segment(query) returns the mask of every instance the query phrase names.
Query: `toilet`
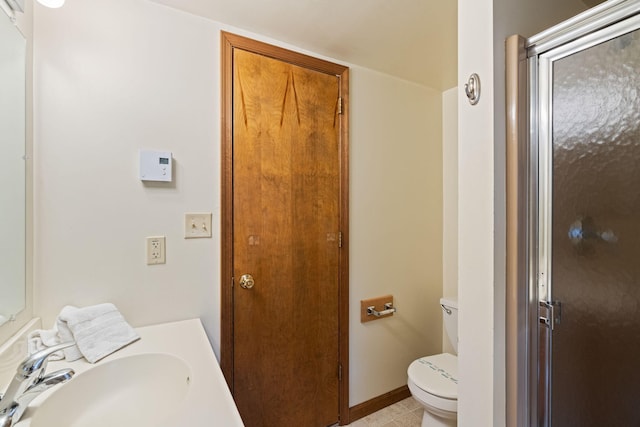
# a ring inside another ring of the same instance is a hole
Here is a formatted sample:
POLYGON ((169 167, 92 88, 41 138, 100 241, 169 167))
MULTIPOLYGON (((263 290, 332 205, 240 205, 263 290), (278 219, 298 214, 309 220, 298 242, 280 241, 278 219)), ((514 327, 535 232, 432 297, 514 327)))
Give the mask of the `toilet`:
MULTIPOLYGON (((412 362, 408 369, 408 386, 412 395, 424 407, 424 412, 421 427, 457 427, 457 386, 458 382, 457 365, 457 356, 449 353, 441 353, 436 355, 423 357, 412 362)), ((441 298, 440 303, 442 308, 445 331, 457 355, 457 337, 458 307, 457 300, 452 298, 441 298)))

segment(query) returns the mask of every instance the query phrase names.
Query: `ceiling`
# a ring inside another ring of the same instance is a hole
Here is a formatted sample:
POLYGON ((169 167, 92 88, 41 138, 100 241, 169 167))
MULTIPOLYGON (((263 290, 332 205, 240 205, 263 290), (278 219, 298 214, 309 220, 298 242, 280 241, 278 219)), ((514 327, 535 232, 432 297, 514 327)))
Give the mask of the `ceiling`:
POLYGON ((457 77, 457 1, 437 0, 152 0, 159 3, 283 42, 332 59, 372 69, 426 86, 441 90, 455 86, 457 77))

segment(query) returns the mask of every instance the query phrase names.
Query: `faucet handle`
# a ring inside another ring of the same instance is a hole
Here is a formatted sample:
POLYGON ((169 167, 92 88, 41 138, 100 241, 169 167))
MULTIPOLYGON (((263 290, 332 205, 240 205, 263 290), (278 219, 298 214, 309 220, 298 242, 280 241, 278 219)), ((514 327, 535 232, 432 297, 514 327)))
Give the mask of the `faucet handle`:
POLYGON ((43 374, 47 364, 48 357, 59 351, 77 344, 72 341, 53 346, 42 350, 32 354, 23 360, 18 367, 17 374, 23 379, 29 378, 36 371, 40 370, 43 374))
POLYGON ((13 418, 17 411, 19 406, 17 402, 13 401, 8 405, 4 406, 0 412, 0 427, 11 427, 13 424, 13 418))

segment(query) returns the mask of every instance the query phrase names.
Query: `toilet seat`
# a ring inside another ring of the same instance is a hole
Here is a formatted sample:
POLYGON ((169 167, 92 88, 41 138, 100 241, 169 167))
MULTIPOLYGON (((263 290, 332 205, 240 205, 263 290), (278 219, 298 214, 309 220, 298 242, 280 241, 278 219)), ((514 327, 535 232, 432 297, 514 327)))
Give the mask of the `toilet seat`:
POLYGON ((457 413, 457 357, 448 353, 443 353, 418 359, 411 363, 408 369, 408 384, 411 391, 415 398, 421 401, 426 405, 438 410, 451 413, 457 413))

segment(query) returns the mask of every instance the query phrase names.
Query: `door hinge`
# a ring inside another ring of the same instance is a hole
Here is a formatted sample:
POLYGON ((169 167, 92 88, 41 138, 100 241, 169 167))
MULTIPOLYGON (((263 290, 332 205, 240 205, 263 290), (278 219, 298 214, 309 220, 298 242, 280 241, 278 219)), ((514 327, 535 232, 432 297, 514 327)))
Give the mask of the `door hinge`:
POLYGON ((338 247, 341 248, 342 248, 343 244, 342 232, 339 232, 338 235, 338 247))
POLYGON ((339 381, 342 381, 342 365, 340 364, 338 364, 338 377, 339 381))
POLYGON ((547 326, 550 330, 554 330, 555 326, 560 324, 561 318, 561 302, 557 301, 549 302, 543 301, 539 301, 539 320, 540 324, 547 326))
POLYGON ((234 278, 232 275, 231 280, 231 286, 233 289, 234 285, 234 278))
POLYGON ((343 114, 343 98, 341 97, 338 98, 338 103, 337 112, 340 116, 341 115, 343 114))

